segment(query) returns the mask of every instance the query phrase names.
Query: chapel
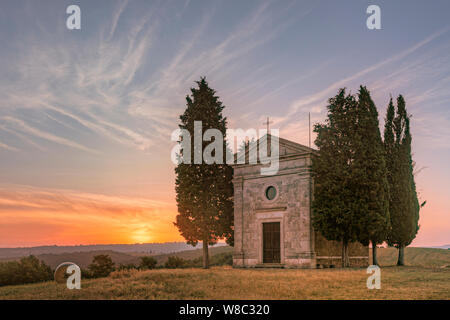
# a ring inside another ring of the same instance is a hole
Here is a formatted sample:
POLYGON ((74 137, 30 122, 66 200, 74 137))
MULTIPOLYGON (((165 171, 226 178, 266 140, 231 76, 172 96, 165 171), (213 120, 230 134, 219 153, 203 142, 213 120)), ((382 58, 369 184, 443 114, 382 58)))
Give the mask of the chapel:
MULTIPOLYGON (((257 148, 261 139, 265 139, 270 147, 271 134, 262 137, 255 143, 246 148, 244 163, 233 164, 234 174, 234 243, 233 266, 245 268, 251 267, 310 268, 341 267, 342 243, 327 240, 312 228, 311 211, 314 183, 311 173, 312 157, 319 156, 316 150, 292 141, 276 137, 278 139, 279 167, 275 174, 265 175, 261 174, 261 168, 267 165, 258 160, 250 164, 249 155, 253 148, 257 148)), ((350 243, 349 248, 349 254, 350 266, 369 266, 369 248, 358 243, 350 243)))

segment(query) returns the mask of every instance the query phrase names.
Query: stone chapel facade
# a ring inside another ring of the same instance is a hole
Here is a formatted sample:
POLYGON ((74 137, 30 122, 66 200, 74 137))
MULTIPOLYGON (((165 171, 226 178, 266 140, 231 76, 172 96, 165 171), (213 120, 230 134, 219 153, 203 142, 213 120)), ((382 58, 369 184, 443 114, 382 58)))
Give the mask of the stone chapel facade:
MULTIPOLYGON (((233 267, 265 267, 308 268, 341 266, 341 244, 335 241, 329 241, 325 239, 318 233, 314 231, 311 220, 311 203, 313 192, 313 183, 311 175, 311 157, 318 151, 285 139, 279 138, 279 169, 276 175, 262 175, 260 170, 263 164, 250 164, 233 164, 234 174, 234 243, 233 267)), ((350 266, 369 266, 369 248, 353 242, 349 246, 350 266)))

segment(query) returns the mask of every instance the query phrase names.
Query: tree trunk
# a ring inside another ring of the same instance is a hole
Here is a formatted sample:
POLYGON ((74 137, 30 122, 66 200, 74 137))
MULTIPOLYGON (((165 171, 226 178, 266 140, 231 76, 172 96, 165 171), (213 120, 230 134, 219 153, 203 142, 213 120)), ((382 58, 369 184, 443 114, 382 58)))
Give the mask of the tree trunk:
POLYGON ((209 267, 209 260, 208 245, 208 241, 204 239, 203 242, 203 267, 204 269, 208 269, 209 267))
POLYGON ((378 267, 379 263, 378 265, 377 254, 377 247, 376 243, 372 241, 372 265, 377 265, 378 267))
POLYGON ((342 267, 344 268, 349 267, 350 263, 349 265, 348 247, 348 242, 347 240, 343 240, 342 247, 342 267))
POLYGON ((399 254, 398 255, 398 259, 397 266, 404 266, 404 251, 405 247, 402 245, 400 246, 399 246, 398 250, 399 254))

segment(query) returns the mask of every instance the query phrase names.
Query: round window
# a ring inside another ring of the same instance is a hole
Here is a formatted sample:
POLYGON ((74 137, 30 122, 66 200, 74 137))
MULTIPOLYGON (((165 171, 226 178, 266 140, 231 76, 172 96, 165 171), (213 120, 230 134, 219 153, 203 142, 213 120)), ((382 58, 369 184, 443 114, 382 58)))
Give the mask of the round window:
POLYGON ((277 193, 277 191, 275 187, 273 186, 269 186, 266 190, 266 197, 268 200, 272 200, 276 197, 277 193))

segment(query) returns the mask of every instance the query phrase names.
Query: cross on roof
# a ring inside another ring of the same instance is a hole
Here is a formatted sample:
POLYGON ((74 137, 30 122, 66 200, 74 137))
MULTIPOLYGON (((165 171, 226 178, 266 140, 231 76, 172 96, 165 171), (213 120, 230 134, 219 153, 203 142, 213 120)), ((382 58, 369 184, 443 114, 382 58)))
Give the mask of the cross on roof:
POLYGON ((267 127, 267 134, 269 134, 269 125, 273 123, 273 121, 269 121, 269 117, 267 117, 267 121, 262 124, 265 124, 267 127))

